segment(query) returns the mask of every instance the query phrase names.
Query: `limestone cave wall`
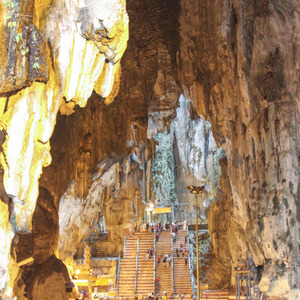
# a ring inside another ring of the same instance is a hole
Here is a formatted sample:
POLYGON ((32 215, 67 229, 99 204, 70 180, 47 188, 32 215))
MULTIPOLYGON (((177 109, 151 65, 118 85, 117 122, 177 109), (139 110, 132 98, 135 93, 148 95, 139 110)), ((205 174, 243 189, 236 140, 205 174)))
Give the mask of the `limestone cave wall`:
MULTIPOLYGON (((181 2, 180 29, 180 46, 177 63, 177 78, 187 98, 191 100, 198 113, 211 123, 217 144, 225 150, 228 162, 227 172, 232 193, 232 201, 233 210, 229 217, 240 227, 232 226, 232 235, 238 236, 236 247, 244 248, 240 253, 230 250, 232 265, 241 257, 253 261, 256 267, 262 266, 262 278, 259 286, 261 290, 270 294, 285 295, 292 298, 299 293, 299 214, 299 160, 298 114, 299 104, 299 1, 196 1, 194 2, 181 2)), ((230 246, 229 240, 222 247, 230 246)))
POLYGON ((55 125, 57 113, 70 114, 76 105, 83 107, 94 90, 109 103, 118 87, 117 81, 120 69, 120 59, 126 48, 128 36, 128 17, 125 6, 125 1, 106 1, 100 8, 94 0, 83 2, 58 0, 38 2, 34 1, 13 0, 0 2, 1 19, 0 26, 1 53, 0 58, 1 148, 2 183, 1 208, 1 234, 3 238, 0 267, 2 275, 0 281, 0 298, 9 299, 13 296, 13 284, 18 272, 18 266, 11 252, 17 242, 16 234, 30 233, 32 226, 32 220, 39 191, 39 179, 43 168, 51 163, 50 146, 49 141, 55 125))
POLYGON ((186 185, 205 185, 205 192, 200 196, 199 203, 200 208, 199 213, 200 221, 207 222, 207 215, 211 202, 215 197, 221 171, 219 165, 219 160, 223 155, 224 151, 216 146, 209 122, 202 119, 196 114, 190 102, 181 95, 179 99, 179 106, 176 110, 176 116, 172 122, 171 129, 174 135, 174 154, 176 161, 176 191, 180 202, 188 203, 187 213, 181 213, 181 218, 185 219, 186 217, 189 223, 195 222, 195 210, 194 206, 195 200, 195 195, 187 193, 186 185))

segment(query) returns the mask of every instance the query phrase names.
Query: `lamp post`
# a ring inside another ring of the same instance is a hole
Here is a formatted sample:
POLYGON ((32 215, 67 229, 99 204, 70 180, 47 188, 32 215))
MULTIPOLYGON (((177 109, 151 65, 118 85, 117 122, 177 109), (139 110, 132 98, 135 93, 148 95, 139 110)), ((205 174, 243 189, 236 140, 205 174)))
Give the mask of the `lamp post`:
POLYGON ((187 189, 190 193, 195 194, 196 194, 196 250, 197 268, 197 300, 199 300, 200 296, 199 282, 199 251, 198 232, 198 195, 202 193, 204 189, 204 186, 197 186, 189 185, 191 186, 186 186, 187 189))

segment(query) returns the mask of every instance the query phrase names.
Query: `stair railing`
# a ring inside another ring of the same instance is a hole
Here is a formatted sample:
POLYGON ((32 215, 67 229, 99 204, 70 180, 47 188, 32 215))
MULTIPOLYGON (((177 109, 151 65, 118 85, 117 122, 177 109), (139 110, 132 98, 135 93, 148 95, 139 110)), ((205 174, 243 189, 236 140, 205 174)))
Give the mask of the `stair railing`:
POLYGON ((116 278, 116 285, 114 285, 118 288, 116 289, 117 291, 117 297, 118 295, 119 287, 119 283, 120 267, 120 255, 119 253, 118 259, 118 263, 116 273, 117 271, 116 278))
POLYGON ((154 252, 153 250, 154 258, 154 267, 153 282, 153 292, 155 295, 155 286, 156 270, 156 226, 154 226, 154 252))
POLYGON ((189 240, 189 227, 187 223, 187 235, 188 249, 189 263, 190 277, 192 289, 192 291, 195 284, 195 279, 193 273, 193 249, 190 245, 189 240))
POLYGON ((126 234, 124 240, 123 253, 123 259, 125 257, 126 251, 126 246, 127 238, 126 234))
POLYGON ((135 281, 135 295, 137 292, 137 282, 138 268, 138 264, 139 250, 139 246, 140 240, 138 237, 137 246, 136 261, 136 266, 135 281))
POLYGON ((173 252, 173 237, 171 233, 171 254, 172 252, 171 261, 171 265, 172 269, 171 270, 172 280, 172 284, 173 294, 175 293, 174 278, 174 262, 173 255, 174 257, 173 252))

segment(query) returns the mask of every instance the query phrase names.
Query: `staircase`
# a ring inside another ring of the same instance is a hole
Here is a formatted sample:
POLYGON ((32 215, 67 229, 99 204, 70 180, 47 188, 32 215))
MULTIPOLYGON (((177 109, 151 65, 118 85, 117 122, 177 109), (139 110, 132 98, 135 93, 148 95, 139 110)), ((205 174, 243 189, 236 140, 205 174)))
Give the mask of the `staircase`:
POLYGON ((139 295, 147 296, 149 292, 154 292, 154 252, 151 259, 144 260, 144 253, 150 248, 154 248, 154 234, 151 232, 137 232, 135 234, 136 238, 139 238, 139 257, 138 262, 137 283, 137 287, 136 294, 139 295))
POLYGON ((125 251, 124 256, 120 263, 119 287, 118 292, 118 297, 133 298, 135 294, 135 285, 136 263, 137 242, 137 238, 135 235, 133 236, 128 238, 126 242, 125 251))
POLYGON ((185 295, 184 299, 189 298, 190 298, 192 294, 192 290, 190 276, 189 264, 185 265, 185 259, 180 254, 180 258, 177 258, 176 253, 176 248, 180 248, 181 244, 183 245, 183 249, 187 248, 187 243, 185 246, 185 236, 187 235, 187 231, 178 231, 177 236, 176 242, 174 242, 173 246, 174 268, 174 284, 175 292, 176 294, 181 293, 181 295, 185 295))
MULTIPOLYGON (((214 290, 205 290, 207 291, 200 292, 200 299, 206 300, 228 300, 228 291, 214 290)), ((235 295, 234 298, 235 300, 235 295)))
MULTIPOLYGON (((156 263, 156 275, 159 279, 160 288, 159 293, 161 296, 163 291, 166 291, 169 298, 173 294, 172 279, 172 270, 168 263, 165 266, 163 263, 163 259, 166 254, 168 254, 166 255, 172 254, 171 247, 171 233, 169 232, 161 232, 160 235, 158 242, 156 244, 156 258, 160 255, 161 259, 161 263, 159 264, 156 263)), ((157 263, 157 258, 156 260, 157 263)))
MULTIPOLYGON (((124 256, 120 263, 120 268, 118 298, 133 299, 135 295, 141 295, 146 298, 149 292, 154 291, 154 256, 148 260, 144 260, 144 253, 150 248, 154 248, 154 234, 151 232, 136 232, 133 236, 128 238, 126 243, 124 256), (136 294, 135 291, 136 265, 136 259, 138 239, 139 239, 139 250, 137 278, 136 294)), ((190 277, 189 264, 185 265, 185 260, 181 254, 179 259, 176 255, 176 248, 180 248, 181 244, 187 248, 185 241, 186 231, 181 231, 177 233, 177 239, 173 246, 173 276, 175 293, 173 295, 172 278, 172 270, 168 263, 164 266, 163 261, 163 257, 167 254, 171 254, 171 236, 170 232, 161 232, 159 240, 156 244, 156 275, 160 280, 160 297, 163 291, 167 292, 168 300, 177 299, 179 292, 184 298, 184 300, 191 300, 192 291, 190 277), (157 264, 157 255, 161 255, 161 264, 157 264)), ((223 300, 234 299, 229 297, 227 291, 214 291, 209 290, 200 292, 200 299, 215 300, 223 300)))

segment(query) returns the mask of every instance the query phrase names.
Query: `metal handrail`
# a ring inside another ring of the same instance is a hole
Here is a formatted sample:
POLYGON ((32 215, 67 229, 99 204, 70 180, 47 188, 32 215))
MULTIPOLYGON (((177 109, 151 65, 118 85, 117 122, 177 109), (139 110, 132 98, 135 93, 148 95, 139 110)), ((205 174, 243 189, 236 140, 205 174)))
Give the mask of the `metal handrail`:
POLYGON ((117 272, 116 279, 117 283, 116 281, 117 290, 117 294, 118 296, 119 285, 119 281, 120 267, 120 253, 118 259, 117 272))
POLYGON ((138 269, 138 265, 139 249, 139 244, 140 240, 138 237, 137 246, 136 263, 136 267, 135 280, 135 295, 137 291, 137 281, 138 269))
POLYGON ((188 245, 189 261, 190 277, 192 289, 194 292, 193 288, 195 284, 195 279, 193 273, 193 249, 191 249, 189 241, 189 228, 187 223, 187 237, 188 245))
POLYGON ((127 238, 126 234, 124 240, 123 253, 123 257, 125 257, 126 251, 126 246, 127 238))
POLYGON ((154 283, 153 286, 153 292, 155 295, 155 286, 156 270, 156 226, 154 226, 154 248, 153 255, 154 253, 153 257, 154 255, 154 267, 153 282, 154 283))
MULTIPOLYGON (((171 233, 171 249, 172 257, 171 255, 172 270, 171 268, 172 282, 173 294, 175 293, 174 278, 174 267, 173 252, 173 238, 171 233)), ((172 233, 172 230, 171 231, 172 233)))

